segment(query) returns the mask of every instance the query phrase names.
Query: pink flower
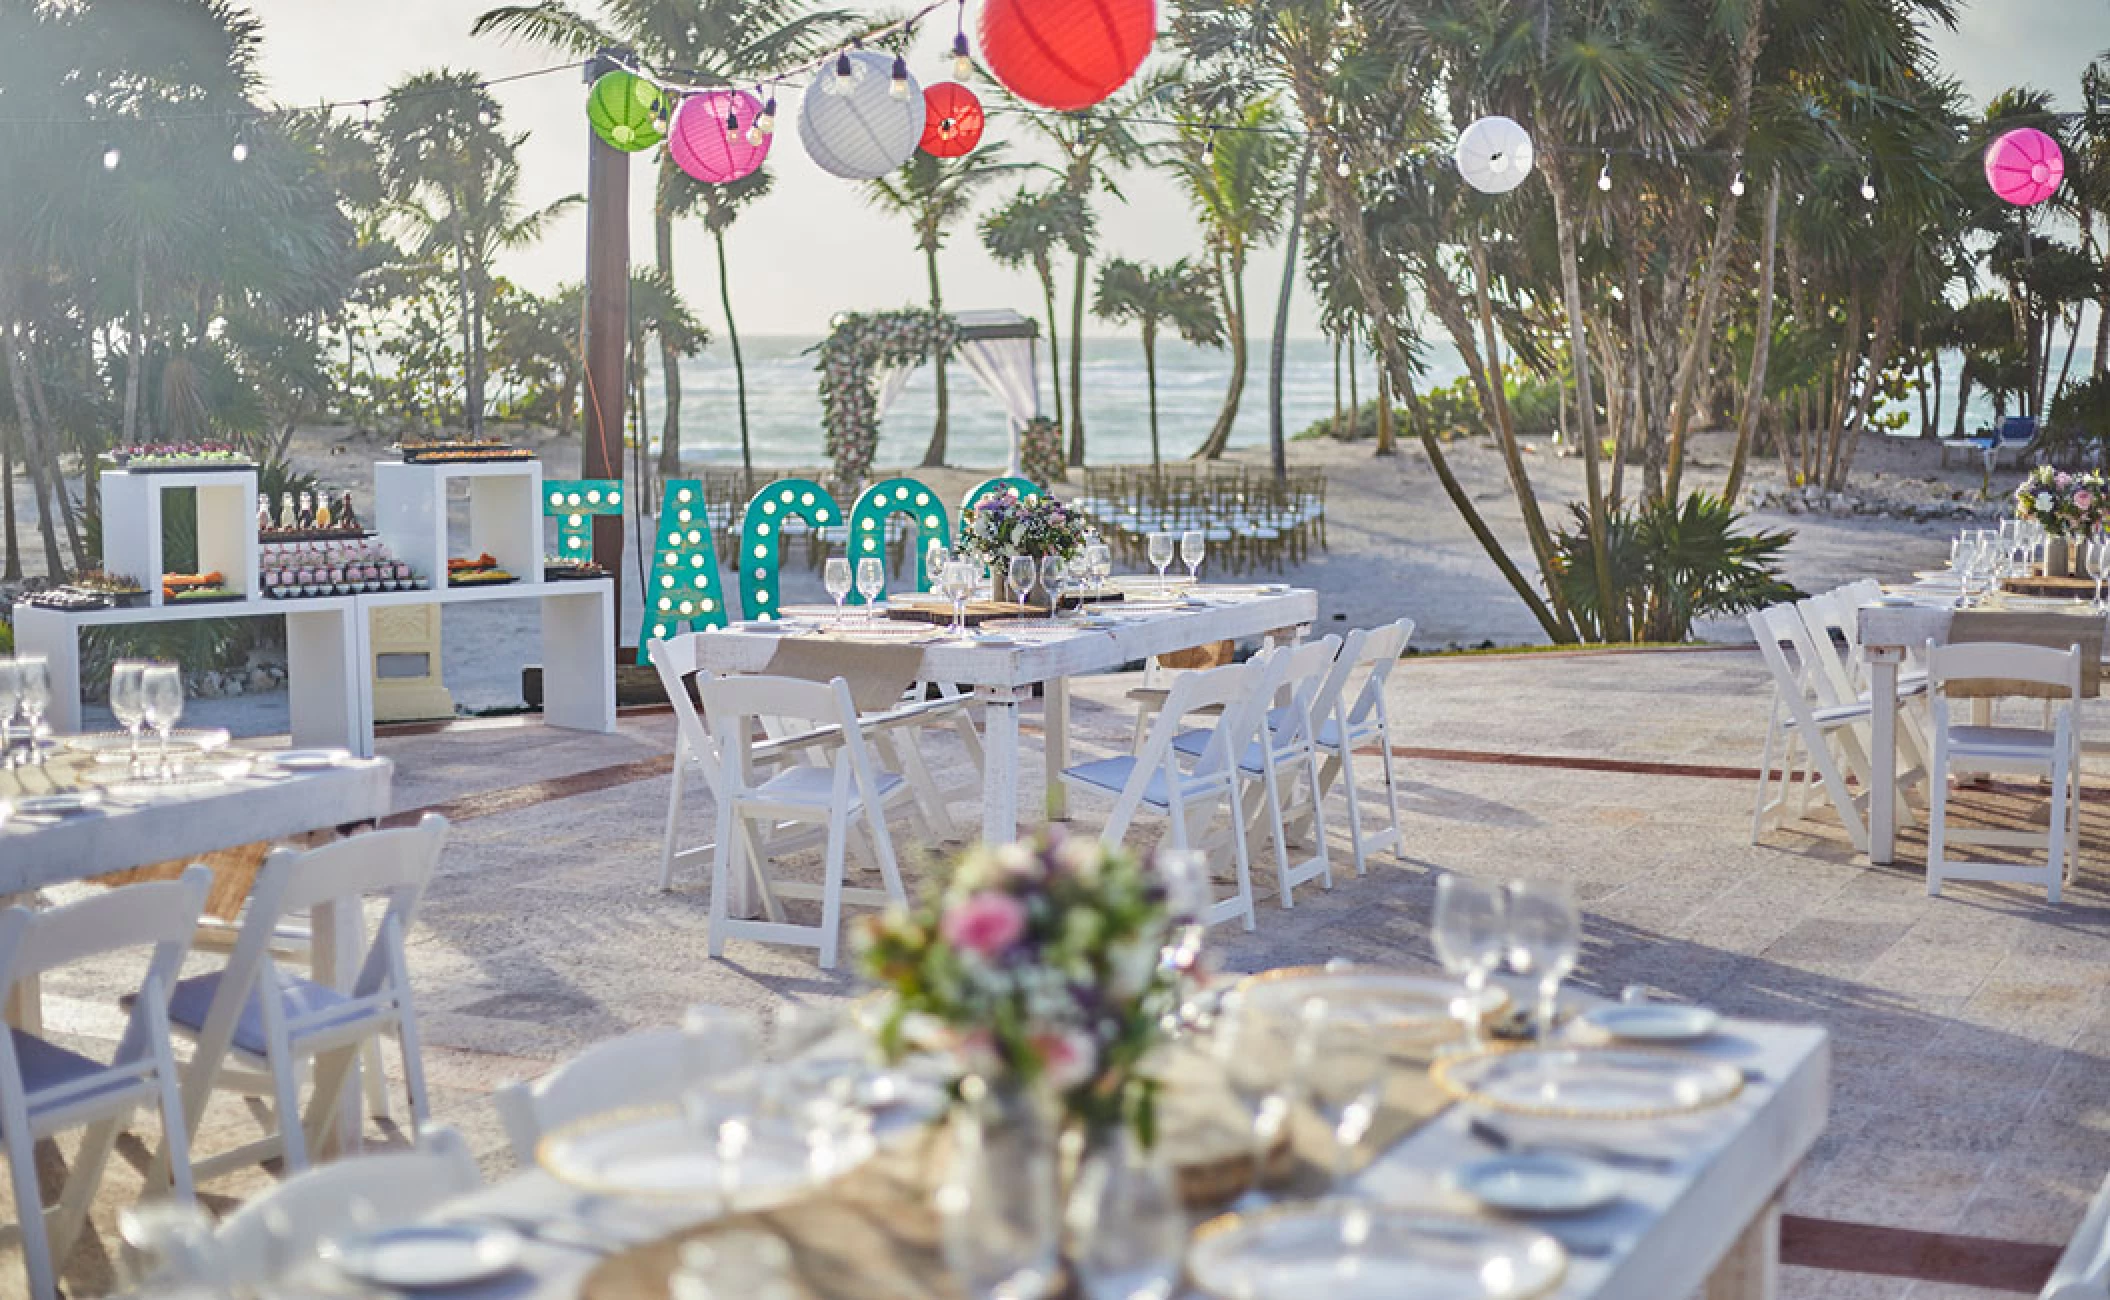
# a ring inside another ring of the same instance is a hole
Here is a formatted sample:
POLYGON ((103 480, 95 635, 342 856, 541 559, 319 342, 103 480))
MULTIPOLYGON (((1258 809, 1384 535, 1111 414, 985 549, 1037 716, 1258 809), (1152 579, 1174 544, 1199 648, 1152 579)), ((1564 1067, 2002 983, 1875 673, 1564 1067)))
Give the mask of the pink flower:
POLYGON ((2058 488, 2065 489, 2071 485, 2072 479, 2070 474, 2062 471, 2055 474, 2055 483, 2058 488))
POLYGON ((2094 495, 2086 489, 2082 489, 2073 496, 2072 503, 2077 510, 2086 511, 2091 508, 2095 501, 2094 495))
POLYGON ((1049 1084, 1058 1091, 1067 1091, 1089 1082, 1094 1076, 1098 1063, 1097 1045, 1089 1036, 1074 1029, 1035 1034, 1030 1042, 1041 1057, 1049 1084))
POLYGON ((992 891, 979 891, 948 908, 941 922, 941 932, 947 942, 987 958, 999 956, 1017 942, 1026 927, 1025 909, 1019 901, 1009 895, 992 891))
POLYGON ((1003 1070, 1003 1064, 992 1033, 986 1029, 974 1029, 958 1036, 951 1045, 954 1055, 965 1073, 993 1079, 1003 1070))

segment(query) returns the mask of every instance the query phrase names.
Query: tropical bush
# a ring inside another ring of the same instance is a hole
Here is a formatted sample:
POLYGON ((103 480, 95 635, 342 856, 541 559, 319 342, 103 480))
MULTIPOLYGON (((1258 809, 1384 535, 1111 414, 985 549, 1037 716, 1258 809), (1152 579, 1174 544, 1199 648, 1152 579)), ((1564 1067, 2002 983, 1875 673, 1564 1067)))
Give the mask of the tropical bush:
POLYGON ((2089 377, 2072 384, 2059 394, 2051 406, 2046 442, 2058 446, 2061 454, 2072 459, 2092 459, 2100 463, 2110 449, 2110 374, 2089 377))
POLYGON ((1720 497, 1696 492, 1677 504, 1653 499, 1637 511, 1619 506, 1608 512, 1605 545, 1616 603, 1608 618, 1602 605, 1588 512, 1581 505, 1571 507, 1576 527, 1555 537, 1556 592, 1587 639, 1605 641, 1681 642, 1688 639, 1695 619, 1737 614, 1799 597, 1800 593, 1780 577, 1780 560, 1793 535, 1790 531, 1739 532, 1744 516, 1720 497))
MULTIPOLYGON (((1418 394, 1420 409, 1432 432, 1442 438, 1486 435, 1491 432, 1469 377, 1462 377, 1452 383, 1418 394)), ((1524 437, 1549 435, 1557 428, 1559 397, 1558 383, 1513 366, 1505 374, 1505 395, 1517 433, 1524 437)), ((1359 441, 1376 437, 1378 402, 1373 399, 1360 404, 1339 426, 1331 415, 1315 421, 1294 437, 1299 442, 1333 437, 1341 441, 1359 441)), ((1393 413, 1395 431, 1415 432, 1406 409, 1396 406, 1393 413)))

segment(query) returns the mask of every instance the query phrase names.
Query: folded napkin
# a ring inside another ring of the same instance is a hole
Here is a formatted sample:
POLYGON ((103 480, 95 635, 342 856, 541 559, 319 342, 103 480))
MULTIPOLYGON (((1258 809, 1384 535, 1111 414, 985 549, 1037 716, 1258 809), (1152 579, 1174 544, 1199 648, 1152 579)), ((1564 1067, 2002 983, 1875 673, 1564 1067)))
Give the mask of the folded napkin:
POLYGON ((854 701, 861 712, 875 712, 894 708, 909 685, 920 678, 923 652, 919 645, 852 641, 791 636, 781 639, 763 673, 823 682, 841 677, 848 683, 854 701))

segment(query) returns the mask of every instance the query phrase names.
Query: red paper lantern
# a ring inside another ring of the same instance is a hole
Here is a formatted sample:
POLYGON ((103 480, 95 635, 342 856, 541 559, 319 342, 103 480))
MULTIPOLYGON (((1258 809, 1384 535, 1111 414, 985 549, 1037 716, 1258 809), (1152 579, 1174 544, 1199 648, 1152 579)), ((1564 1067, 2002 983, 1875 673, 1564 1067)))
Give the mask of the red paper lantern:
POLYGON ((918 146, 925 152, 940 158, 960 157, 972 151, 982 136, 986 121, 983 106, 971 90, 957 82, 939 82, 928 87, 923 91, 926 108, 925 126, 918 146))
POLYGON ((1065 111, 1082 109, 1103 101, 1129 80, 1152 48, 1157 23, 1155 0, 985 0, 980 14, 980 44, 983 57, 998 80, 1019 96, 1042 107, 1065 111))

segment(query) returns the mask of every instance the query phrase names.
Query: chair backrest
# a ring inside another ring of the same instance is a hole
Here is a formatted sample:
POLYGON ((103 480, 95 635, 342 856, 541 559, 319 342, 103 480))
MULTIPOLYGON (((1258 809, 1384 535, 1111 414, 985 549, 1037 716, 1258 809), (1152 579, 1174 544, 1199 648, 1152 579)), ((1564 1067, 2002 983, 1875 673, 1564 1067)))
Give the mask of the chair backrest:
POLYGON ((455 1129, 442 1126, 425 1129, 417 1149, 354 1156, 302 1172, 250 1200, 221 1224, 215 1236, 230 1285, 244 1290, 269 1282, 306 1262, 323 1243, 334 1238, 405 1225, 422 1218, 442 1203, 477 1190, 482 1183, 476 1163, 455 1129))
POLYGON ((1184 672, 1174 680, 1138 754, 1130 793, 1139 792, 1151 773, 1162 772, 1172 781, 1177 765, 1173 742, 1187 728, 1193 716, 1208 711, 1216 712, 1209 740, 1190 771, 1195 775, 1228 775, 1255 734, 1257 720, 1278 686, 1286 663, 1279 648, 1263 651, 1246 661, 1184 672))
POLYGON ((2063 730, 2071 725, 2071 709, 2080 696, 2081 650, 2078 644, 2063 651, 2037 645, 1991 642, 1961 642, 1942 644, 1929 642, 1926 649, 1927 675, 1932 707, 1938 726, 1946 728, 1949 688, 1954 682, 1991 681, 2028 685, 2037 689, 2025 693, 2052 700, 2059 708, 2058 726, 2063 730))
POLYGON ((2036 437, 2039 423, 2032 417, 2014 416, 2003 418, 1998 428, 1998 437, 2001 443, 2011 445, 2028 443, 2036 437))
POLYGON ((705 633, 689 632, 669 638, 651 638, 647 644, 647 651, 676 718, 677 728, 676 762, 694 757, 707 774, 707 784, 715 791, 721 755, 696 707, 689 690, 689 681, 694 678, 699 689, 712 675, 700 669, 700 658, 697 642, 705 633))
MULTIPOLYGON (((109 1069, 137 1077, 152 1052, 156 1024, 165 1036, 167 1004, 191 945, 212 879, 210 868, 192 864, 177 879, 130 884, 40 913, 18 905, 0 915, 0 1000, 11 996, 18 986, 49 971, 115 953, 147 948, 146 968, 109 1069)), ((0 1113, 28 1104, 12 1035, 0 1033, 0 1113)), ((47 1104, 108 1086, 108 1075, 100 1073, 67 1079, 36 1094, 36 1101, 47 1104)))
POLYGON ((1859 694, 1850 657, 1857 637, 1858 608, 1839 590, 1804 598, 1794 604, 1795 611, 1800 616, 1806 636, 1803 646, 1808 652, 1811 684, 1824 704, 1835 705, 1853 701, 1859 694))
POLYGON ((730 798, 755 787, 755 733, 759 723, 774 737, 790 727, 804 733, 825 732, 829 745, 772 748, 772 760, 786 766, 802 753, 812 760, 803 765, 821 768, 823 759, 839 771, 844 764, 870 806, 878 807, 877 769, 860 723, 860 715, 846 679, 838 677, 824 683, 798 678, 762 675, 714 678, 699 684, 707 727, 722 749, 718 798, 730 798))
MULTIPOLYGON (((1320 694, 1334 679, 1334 669, 1341 658, 1342 639, 1334 634, 1284 650, 1283 687, 1287 694, 1290 711, 1289 725, 1274 730, 1274 743, 1283 748, 1307 744, 1315 734, 1318 720, 1325 716, 1318 708, 1320 694)), ((1276 696, 1270 695, 1267 702, 1273 706, 1276 696)))
POLYGON ((492 1096, 517 1160, 523 1167, 533 1166, 537 1146, 545 1134, 578 1121, 624 1107, 649 1105, 676 1100, 693 1081, 685 1067, 685 1038, 679 1029, 664 1028, 641 1031, 599 1043, 531 1082, 505 1083, 492 1096))
POLYGON ((1347 664, 1343 687, 1338 694, 1340 719, 1344 724, 1354 725, 1384 713, 1384 693, 1387 682, 1412 636, 1415 626, 1414 619, 1404 618, 1372 628, 1362 643, 1355 661, 1347 664))

